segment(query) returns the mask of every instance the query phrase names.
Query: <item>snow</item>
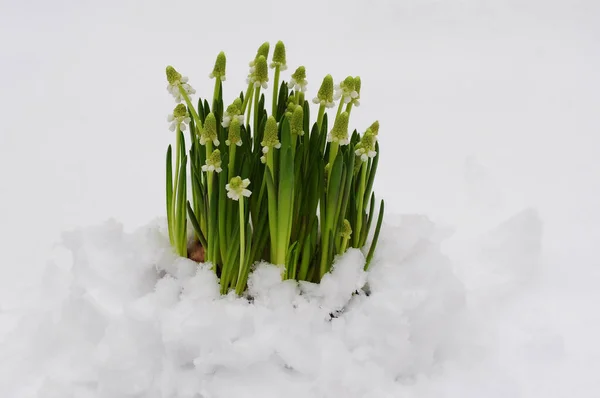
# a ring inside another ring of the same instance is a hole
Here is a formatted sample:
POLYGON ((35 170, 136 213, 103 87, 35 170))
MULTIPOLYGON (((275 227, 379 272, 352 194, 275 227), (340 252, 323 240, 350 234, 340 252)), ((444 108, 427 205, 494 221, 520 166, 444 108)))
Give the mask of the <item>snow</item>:
MULTIPOLYGON (((544 379, 575 371, 586 361, 593 361, 599 350, 583 352, 576 346, 570 349, 569 339, 581 332, 552 319, 557 307, 564 306, 549 282, 530 283, 540 265, 542 224, 535 210, 525 209, 473 241, 436 225, 424 215, 389 215, 370 272, 363 272, 364 255, 354 248, 337 260, 333 270, 320 285, 281 280, 281 268, 265 263, 257 264, 249 279, 249 297, 219 296, 217 279, 210 266, 174 256, 169 247, 163 219, 127 234, 116 221, 64 233, 52 262, 46 268, 35 302, 19 309, 23 316, 2 335, 2 353, 14 359, 2 362, 0 392, 9 397, 222 397, 283 396, 347 397, 536 396, 560 397, 577 387, 552 383, 552 389, 544 379), (458 263, 442 252, 443 242, 450 242, 457 252, 458 263)), ((587 396, 599 383, 583 379, 578 396, 587 396)), ((598 330, 600 320, 596 315, 590 326, 598 330)))
POLYGON ((600 311, 600 255, 599 118, 600 96, 599 3, 595 0, 304 1, 300 6, 263 0, 251 2, 136 1, 73 2, 32 0, 23 2, 0 2, 0 108, 0 182, 0 397, 185 397, 274 396, 466 398, 497 397, 600 397, 600 311), (189 76, 198 93, 213 92, 208 73, 219 50, 228 55, 226 96, 237 95, 247 73, 247 63, 261 42, 284 40, 290 67, 306 65, 310 91, 327 72, 338 79, 350 74, 362 77, 361 107, 353 110, 352 123, 360 130, 379 118, 382 156, 374 189, 389 210, 370 273, 360 273, 362 253, 350 251, 321 286, 278 281, 278 269, 262 263, 251 277, 253 302, 218 295, 214 274, 168 252, 163 220, 150 221, 164 213, 163 161, 165 148, 172 140, 165 118, 174 105, 164 89, 164 66, 170 63, 189 76), (371 294, 352 295, 361 286, 371 294))

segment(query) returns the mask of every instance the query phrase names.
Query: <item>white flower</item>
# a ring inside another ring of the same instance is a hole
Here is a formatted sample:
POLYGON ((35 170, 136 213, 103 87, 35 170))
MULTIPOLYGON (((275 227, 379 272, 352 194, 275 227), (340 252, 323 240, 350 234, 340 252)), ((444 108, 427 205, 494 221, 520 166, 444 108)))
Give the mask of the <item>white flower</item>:
POLYGON ((307 87, 308 83, 307 80, 302 80, 304 81, 297 82, 292 78, 290 78, 289 84, 289 88, 297 92, 306 92, 307 87))
POLYGON ((181 79, 177 80, 172 83, 168 84, 167 89, 173 96, 177 103, 183 102, 184 98, 179 88, 180 85, 182 88, 188 95, 194 94, 197 92, 187 83, 189 78, 185 77, 181 77, 181 79))
POLYGON ((314 104, 326 106, 324 107, 329 108, 333 108, 335 105, 336 104, 332 101, 327 101, 324 99, 319 99, 318 97, 314 97, 312 101, 314 104))
POLYGON ((223 117, 222 123, 222 127, 226 128, 230 126, 231 121, 233 117, 235 117, 239 120, 240 124, 243 124, 244 120, 244 115, 230 115, 226 113, 225 114, 223 117))
POLYGON ((206 160, 205 165, 202 166, 202 171, 207 172, 212 172, 214 171, 218 173, 222 171, 221 165, 221 161, 220 152, 217 148, 206 160))
POLYGON ((178 104, 174 109, 172 114, 168 114, 167 121, 171 123, 169 130, 174 131, 178 126, 182 132, 186 130, 186 124, 190 123, 191 119, 188 115, 186 106, 182 104, 178 104))
POLYGON ((242 197, 248 197, 252 194, 250 190, 246 189, 250 185, 250 180, 246 178, 243 180, 238 176, 231 179, 229 184, 226 184, 227 196, 232 199, 238 201, 242 197))

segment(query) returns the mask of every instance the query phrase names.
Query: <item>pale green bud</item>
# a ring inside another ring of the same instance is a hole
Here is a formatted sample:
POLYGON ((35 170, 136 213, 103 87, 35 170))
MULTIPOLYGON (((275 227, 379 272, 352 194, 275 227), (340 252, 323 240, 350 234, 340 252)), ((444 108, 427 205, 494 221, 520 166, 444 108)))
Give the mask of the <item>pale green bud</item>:
POLYGON ((291 134, 300 136, 304 135, 303 127, 304 123, 303 110, 303 106, 297 105, 294 110, 290 122, 290 126, 291 134))
POLYGON ((290 88, 297 92, 305 92, 308 84, 306 78, 306 70, 304 66, 299 66, 296 70, 292 75, 290 79, 290 83, 289 84, 290 88))
POLYGON ((278 148, 282 147, 278 139, 278 128, 277 123, 274 117, 270 116, 267 120, 265 127, 264 135, 263 140, 261 144, 263 147, 263 153, 267 153, 269 150, 269 148, 278 148))
POLYGON ((347 219, 344 219, 342 227, 340 232, 340 236, 346 239, 348 239, 350 238, 352 233, 352 229, 350 223, 347 219))
POLYGON ((286 52, 284 44, 282 41, 278 41, 275 46, 272 61, 270 65, 271 68, 276 68, 274 67, 279 66, 281 70, 287 70, 286 56, 286 52))
POLYGON ((175 70, 172 66, 167 66, 166 69, 166 74, 169 85, 173 85, 180 81, 182 77, 182 75, 175 70))
POLYGON ((227 114, 232 116, 241 114, 242 103, 241 98, 237 97, 236 98, 232 104, 231 104, 227 107, 226 112, 227 114))
POLYGON ((270 46, 269 42, 265 42, 258 48, 257 53, 255 58, 255 62, 260 56, 263 56, 266 60, 268 57, 270 46))
POLYGON ((267 88, 267 82, 269 81, 268 74, 268 68, 266 58, 261 55, 256 59, 254 67, 255 69, 252 77, 255 87, 262 86, 263 88, 267 88))
POLYGON ((367 129, 371 131, 373 135, 377 136, 378 135, 379 127, 379 121, 376 121, 367 129))
POLYGON ((215 146, 219 146, 219 141, 217 137, 217 122, 215 117, 212 112, 206 116, 204 124, 204 128, 201 135, 200 140, 200 144, 204 145, 211 140, 215 146))
POLYGON ((333 78, 329 73, 323 80, 318 92, 317 96, 313 99, 313 103, 318 104, 325 106, 329 108, 334 106, 334 85, 333 78))
POLYGON ((229 146, 234 145, 241 146, 242 144, 240 129, 241 124, 238 118, 234 116, 231 120, 229 125, 228 138, 225 143, 229 146))
POLYGON ((300 82, 306 79, 306 70, 304 66, 299 66, 296 70, 292 75, 291 78, 295 80, 296 82, 300 82))
POLYGON ((213 70, 208 77, 213 78, 221 78, 219 79, 223 81, 225 80, 226 72, 226 58, 225 54, 222 50, 217 56, 213 70))
POLYGON ((337 142, 340 146, 349 144, 348 130, 349 118, 349 114, 346 112, 342 112, 336 119, 333 127, 328 137, 328 142, 337 142))
POLYGON ((375 147, 377 139, 376 135, 372 133, 371 129, 367 129, 367 130, 362 137, 359 143, 356 144, 355 148, 355 152, 356 156, 360 157, 363 162, 367 162, 369 158, 372 158, 376 156, 377 152, 375 151, 375 147))
POLYGON ((174 108, 173 113, 173 115, 175 118, 179 117, 183 117, 187 116, 187 109, 185 105, 183 104, 179 104, 174 108))
POLYGON ((296 97, 294 96, 289 96, 286 110, 285 114, 288 119, 291 120, 293 113, 297 105, 296 97))

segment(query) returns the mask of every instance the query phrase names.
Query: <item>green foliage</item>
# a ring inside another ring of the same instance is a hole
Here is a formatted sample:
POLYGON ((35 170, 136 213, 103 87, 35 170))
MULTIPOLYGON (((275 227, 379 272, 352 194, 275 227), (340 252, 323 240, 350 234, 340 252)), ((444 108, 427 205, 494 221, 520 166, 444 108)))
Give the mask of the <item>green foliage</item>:
POLYGON ((189 96, 195 92, 183 77, 171 67, 167 68, 168 89, 178 102, 184 101, 187 112, 182 112, 180 105, 169 119, 176 134, 175 156, 170 145, 167 151, 166 200, 170 243, 179 255, 187 256, 187 231, 188 219, 205 253, 205 259, 220 277, 221 291, 224 295, 231 290, 243 295, 252 264, 262 259, 281 267, 282 278, 318 282, 330 270, 336 256, 342 254, 350 247, 364 249, 366 253, 365 270, 369 266, 375 250, 384 214, 384 203, 381 199, 370 247, 366 246, 375 212, 375 196, 372 190, 379 157, 378 121, 367 129, 361 137, 355 129, 351 135, 348 129, 352 107, 359 106, 361 78, 346 77, 337 87, 334 97, 332 75, 326 76, 313 102, 318 105, 317 120, 311 124, 310 103, 305 100, 306 68, 300 66, 289 80, 279 83, 280 73, 286 69, 284 44, 278 41, 271 66, 275 81, 267 113, 264 93, 269 81, 267 63, 269 44, 263 43, 251 63, 247 89, 224 106, 222 85, 225 77, 225 53, 219 53, 211 76, 216 79, 212 101, 199 98, 195 108, 189 96), (340 102, 331 122, 327 110, 334 107, 334 98, 340 102), (189 125, 189 153, 182 131, 189 125), (187 199, 189 179, 191 200, 187 199))

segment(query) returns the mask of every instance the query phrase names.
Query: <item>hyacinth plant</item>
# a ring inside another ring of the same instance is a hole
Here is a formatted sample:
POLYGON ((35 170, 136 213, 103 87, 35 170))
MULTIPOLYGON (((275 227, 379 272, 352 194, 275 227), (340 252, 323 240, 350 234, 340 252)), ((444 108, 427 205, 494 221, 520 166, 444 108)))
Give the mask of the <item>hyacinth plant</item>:
MULTIPOLYGON (((330 270, 335 257, 350 248, 364 248, 375 216, 375 196, 372 190, 379 157, 378 133, 380 124, 376 121, 361 134, 348 131, 352 108, 360 106, 361 79, 350 75, 335 86, 332 75, 326 75, 312 102, 318 107, 316 122, 310 123, 310 103, 305 98, 307 83, 305 66, 298 67, 287 81, 280 81, 282 72, 288 69, 284 44, 280 41, 276 44, 269 64, 269 43, 262 44, 251 62, 245 90, 225 107, 222 88, 226 77, 226 58, 223 52, 218 55, 210 78, 215 80, 212 102, 201 98, 192 103, 195 91, 184 77, 171 66, 166 67, 167 88, 178 104, 168 119, 175 134, 175 155, 170 145, 167 151, 166 197, 169 240, 179 256, 188 256, 187 227, 189 219, 199 243, 204 250, 204 260, 210 263, 220 279, 221 292, 225 294, 233 289, 239 295, 245 291, 251 265, 262 259, 281 267, 283 278, 318 282, 330 270), (266 103, 265 94, 270 82, 269 69, 273 70, 271 105, 266 103), (185 130, 189 130, 189 152, 186 152, 185 130), (329 115, 326 110, 334 107, 338 103, 335 114, 329 115), (328 117, 334 118, 329 129, 328 117)), ((363 268, 368 269, 375 250, 384 213, 384 203, 381 199, 375 228, 363 268)))

